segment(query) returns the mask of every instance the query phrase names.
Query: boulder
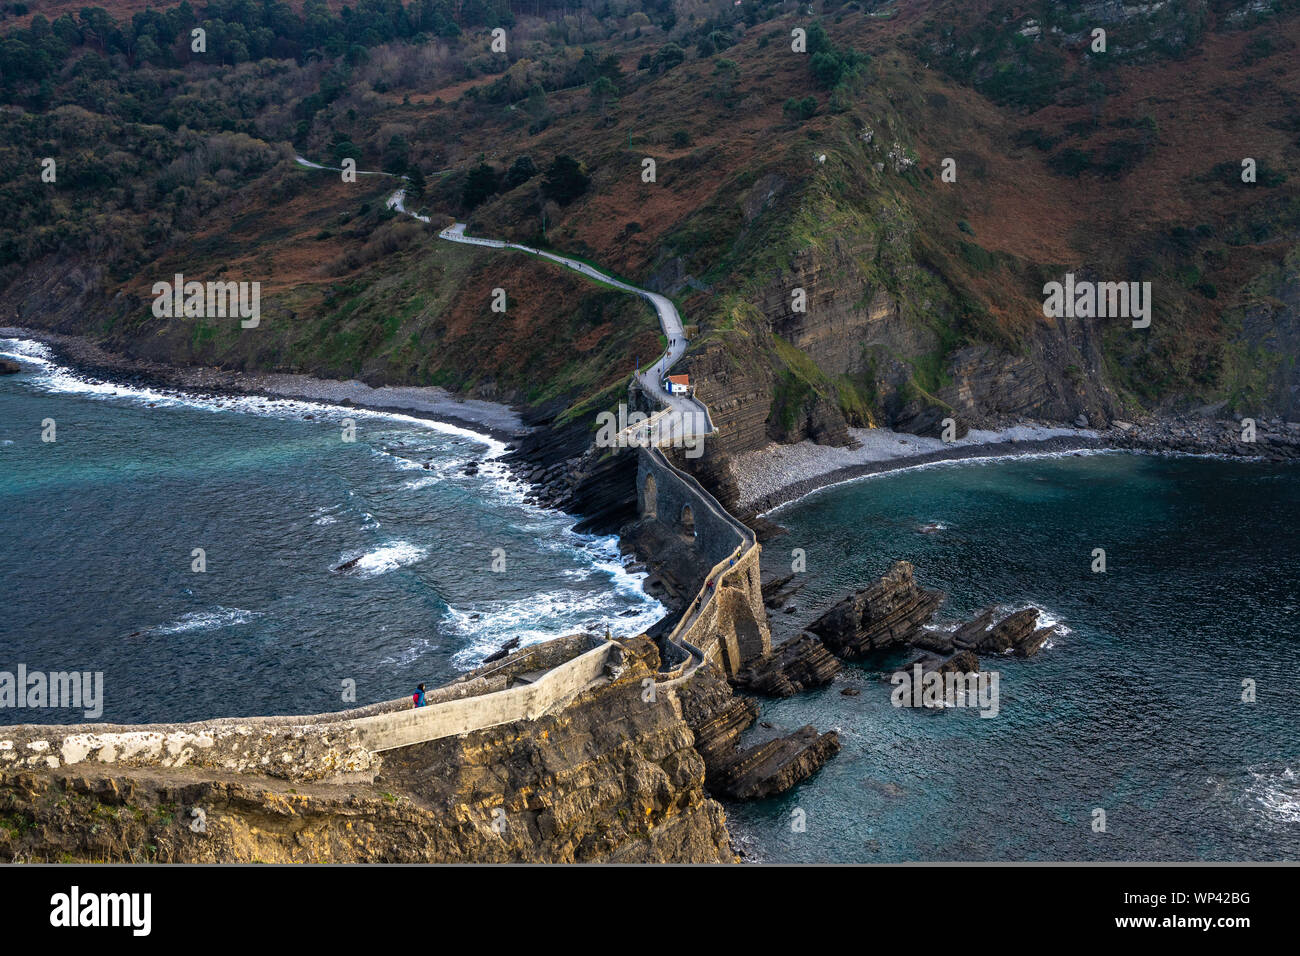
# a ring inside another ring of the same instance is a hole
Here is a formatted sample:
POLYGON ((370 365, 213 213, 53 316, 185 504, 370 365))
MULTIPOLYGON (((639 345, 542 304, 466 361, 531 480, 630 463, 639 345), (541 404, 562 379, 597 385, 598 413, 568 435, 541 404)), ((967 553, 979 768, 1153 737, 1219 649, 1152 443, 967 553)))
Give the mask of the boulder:
POLYGON ((721 674, 711 667, 705 666, 696 671, 693 678, 679 687, 677 692, 683 718, 694 734, 696 750, 704 760, 706 787, 714 794, 736 800, 758 799, 782 793, 809 777, 840 750, 840 740, 835 732, 820 733, 809 725, 792 734, 774 738, 745 749, 738 747, 740 735, 756 721, 759 709, 753 700, 736 695, 721 674))
POLYGON ((831 731, 822 734, 809 724, 790 735, 777 738, 736 753, 721 770, 721 780, 708 782, 716 794, 735 800, 755 800, 783 793, 810 777, 841 749, 838 733, 831 731))
POLYGON ((820 637, 827 648, 839 658, 852 659, 866 654, 911 642, 935 613, 943 599, 943 593, 921 588, 915 583, 912 564, 900 560, 874 585, 846 597, 808 626, 808 630, 820 637))
POLYGON ((0 358, 0 375, 15 374, 22 371, 22 366, 18 363, 6 358, 0 358))

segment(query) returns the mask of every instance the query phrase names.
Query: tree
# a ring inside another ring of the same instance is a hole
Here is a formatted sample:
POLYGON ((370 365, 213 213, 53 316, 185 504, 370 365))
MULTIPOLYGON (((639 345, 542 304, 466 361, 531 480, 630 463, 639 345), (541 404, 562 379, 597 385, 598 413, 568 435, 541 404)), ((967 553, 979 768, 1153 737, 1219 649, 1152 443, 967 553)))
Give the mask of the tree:
POLYGON ((481 162, 469 172, 462 190, 462 202, 466 209, 472 210, 498 191, 498 180, 496 170, 484 162, 481 162))
POLYGON ((791 97, 783 104, 783 110, 788 120, 792 122, 801 122, 811 118, 817 111, 817 102, 815 97, 809 96, 801 100, 791 97))
POLYGON ((607 109, 609 100, 617 93, 617 86, 607 77, 602 75, 597 77, 590 85, 590 92, 593 104, 601 113, 602 123, 608 123, 608 114, 607 109))
POLYGON ((724 102, 730 101, 739 78, 739 69, 737 63, 733 60, 725 58, 716 58, 714 74, 718 81, 715 92, 719 100, 724 102))
POLYGON ((507 191, 511 190, 526 182, 537 174, 538 170, 533 160, 527 155, 522 155, 516 159, 507 172, 503 182, 503 189, 507 191))
POLYGON ((411 166, 408 175, 406 190, 406 197, 413 202, 417 202, 424 198, 427 186, 425 177, 418 166, 411 166))
POLYGON ((669 42, 663 45, 653 56, 650 67, 652 73, 661 74, 683 62, 686 57, 685 51, 677 44, 669 42))
POLYGON ((382 168, 386 171, 399 175, 406 170, 410 149, 409 142, 403 134, 399 133, 393 135, 383 150, 382 159, 382 168))
POLYGON ((581 163, 567 155, 561 154, 555 158, 548 170, 542 187, 543 195, 562 205, 568 204, 585 193, 590 183, 590 177, 581 163))

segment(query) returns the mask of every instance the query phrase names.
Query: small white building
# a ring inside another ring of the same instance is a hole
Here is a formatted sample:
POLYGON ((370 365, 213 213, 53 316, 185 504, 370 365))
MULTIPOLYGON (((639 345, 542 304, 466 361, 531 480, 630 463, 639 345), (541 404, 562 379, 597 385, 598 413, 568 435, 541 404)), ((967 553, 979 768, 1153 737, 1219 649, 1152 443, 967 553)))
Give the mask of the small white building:
POLYGON ((690 389, 689 380, 689 375, 670 375, 665 378, 663 385, 666 392, 673 395, 684 395, 689 393, 690 389))

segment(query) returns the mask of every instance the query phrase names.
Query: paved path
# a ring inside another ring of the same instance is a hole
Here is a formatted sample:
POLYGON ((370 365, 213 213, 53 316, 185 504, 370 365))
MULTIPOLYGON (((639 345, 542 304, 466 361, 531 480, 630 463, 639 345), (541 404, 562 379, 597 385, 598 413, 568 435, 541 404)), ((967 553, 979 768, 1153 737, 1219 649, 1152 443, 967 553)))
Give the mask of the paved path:
MULTIPOLYGON (((672 301, 666 296, 636 287, 615 278, 582 261, 516 243, 465 235, 465 223, 455 223, 438 234, 444 240, 493 248, 510 248, 561 264, 591 279, 641 297, 653 307, 667 342, 667 349, 653 364, 637 373, 638 380, 645 391, 672 414, 658 418, 660 434, 679 435, 683 438, 707 435, 715 431, 707 408, 693 396, 675 395, 666 392, 662 384, 669 371, 685 353, 688 343, 680 316, 672 301)), ((405 186, 394 192, 387 201, 387 207, 426 223, 431 220, 405 207, 405 186)), ((296 154, 295 161, 303 167, 318 170, 342 171, 337 167, 322 166, 296 154)), ((407 177, 379 171, 356 170, 357 175, 386 176, 405 181, 407 177)))
MULTIPOLYGON (((641 386, 663 409, 653 417, 659 424, 659 434, 676 435, 686 438, 711 434, 714 428, 706 406, 691 395, 672 395, 664 390, 662 383, 669 371, 685 353, 688 344, 679 312, 668 297, 630 285, 579 260, 512 242, 465 235, 466 223, 454 223, 438 233, 442 240, 497 249, 513 249, 563 265, 593 280, 641 297, 654 308, 667 342, 667 349, 653 364, 636 374, 641 386)), ((730 571, 729 567, 719 566, 714 569, 713 588, 703 587, 668 638, 690 654, 690 663, 683 673, 669 683, 685 680, 704 662, 703 651, 683 638, 690 627, 711 603, 724 575, 730 571)), ((723 509, 700 487, 700 497, 720 518, 736 526, 741 542, 731 557, 737 560, 757 545, 753 532, 723 509)), ((405 187, 401 187, 388 198, 386 206, 428 224, 430 219, 405 208, 405 187)), ((661 464, 677 473, 686 481, 697 486, 695 479, 673 467, 653 444, 649 450, 661 464)), ((330 169, 297 156, 297 161, 306 168, 330 169)), ((359 175, 387 175, 391 174, 358 171, 359 175)))
MULTIPOLYGON (((510 248, 561 264, 591 279, 639 296, 652 304, 669 345, 654 364, 640 371, 637 377, 645 391, 661 405, 672 412, 671 421, 660 421, 661 433, 679 434, 684 438, 709 435, 714 430, 707 408, 693 396, 668 394, 661 384, 668 371, 683 355, 688 344, 680 316, 671 300, 663 295, 633 286, 605 273, 582 261, 512 242, 467 236, 464 223, 455 223, 439 233, 440 239, 494 248, 510 248)), ((389 201, 390 207, 406 213, 403 203, 404 191, 399 190, 389 201)))

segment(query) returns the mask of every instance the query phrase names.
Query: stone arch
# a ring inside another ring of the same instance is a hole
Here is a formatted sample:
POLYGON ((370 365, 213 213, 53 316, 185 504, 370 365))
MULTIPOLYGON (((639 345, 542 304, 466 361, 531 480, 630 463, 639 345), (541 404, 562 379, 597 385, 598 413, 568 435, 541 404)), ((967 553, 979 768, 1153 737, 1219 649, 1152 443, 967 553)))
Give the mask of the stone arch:
POLYGON ((642 512, 644 517, 651 518, 656 517, 657 511, 657 494, 656 481, 653 474, 647 474, 643 487, 643 507, 642 512))
POLYGON ((684 533, 693 538, 696 536, 694 513, 691 505, 687 504, 683 506, 681 514, 681 523, 684 533))

